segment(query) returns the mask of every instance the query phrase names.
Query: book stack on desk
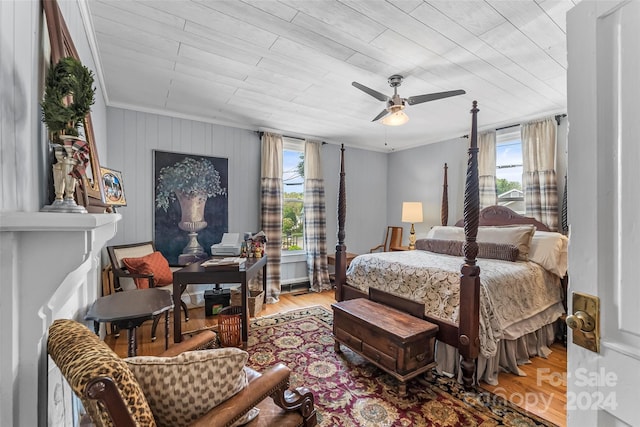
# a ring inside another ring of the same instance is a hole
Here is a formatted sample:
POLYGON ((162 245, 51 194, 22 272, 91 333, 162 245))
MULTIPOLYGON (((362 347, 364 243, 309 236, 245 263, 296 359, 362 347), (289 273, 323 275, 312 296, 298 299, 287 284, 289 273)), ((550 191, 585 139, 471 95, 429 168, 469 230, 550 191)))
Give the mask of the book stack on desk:
POLYGON ((225 271, 230 271, 237 270, 245 265, 246 258, 234 257, 229 257, 225 258, 212 258, 204 262, 200 265, 206 270, 225 271))

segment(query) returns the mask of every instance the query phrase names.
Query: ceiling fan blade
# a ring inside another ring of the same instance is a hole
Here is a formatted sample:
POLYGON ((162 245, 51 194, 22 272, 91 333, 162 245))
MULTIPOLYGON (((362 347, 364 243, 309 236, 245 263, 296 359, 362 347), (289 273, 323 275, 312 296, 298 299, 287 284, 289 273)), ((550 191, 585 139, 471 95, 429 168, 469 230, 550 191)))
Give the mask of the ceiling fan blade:
POLYGON ((463 90, 453 90, 455 91, 450 91, 413 96, 406 99, 406 101, 409 105, 413 105, 426 102, 453 96, 461 95, 467 93, 463 90))
POLYGON ((373 122, 374 122, 382 118, 388 114, 390 112, 386 109, 385 109, 379 113, 372 121, 373 122))
POLYGON ((379 100, 385 102, 391 99, 387 96, 377 91, 367 87, 355 81, 351 83, 355 87, 370 95, 379 100))

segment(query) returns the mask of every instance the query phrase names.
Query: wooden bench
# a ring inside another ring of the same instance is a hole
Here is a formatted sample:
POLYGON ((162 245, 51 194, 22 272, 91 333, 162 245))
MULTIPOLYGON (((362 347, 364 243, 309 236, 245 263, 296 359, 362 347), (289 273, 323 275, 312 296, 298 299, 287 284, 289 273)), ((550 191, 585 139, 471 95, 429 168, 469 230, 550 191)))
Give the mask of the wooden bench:
POLYGON ((427 372, 435 366, 434 357, 435 336, 438 330, 438 326, 419 318, 367 299, 360 298, 338 302, 332 305, 334 315, 333 330, 336 352, 341 352, 340 343, 345 345, 400 381, 399 396, 406 396, 406 381, 420 374, 427 372))

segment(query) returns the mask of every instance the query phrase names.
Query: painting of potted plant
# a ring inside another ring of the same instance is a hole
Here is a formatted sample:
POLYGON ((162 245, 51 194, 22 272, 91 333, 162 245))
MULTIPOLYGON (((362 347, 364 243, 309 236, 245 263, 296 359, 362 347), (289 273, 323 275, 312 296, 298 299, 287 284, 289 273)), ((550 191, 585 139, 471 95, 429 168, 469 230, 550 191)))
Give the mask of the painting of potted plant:
POLYGON ((53 176, 55 199, 53 203, 44 207, 42 211, 87 213, 86 208, 77 205, 74 199, 76 181, 84 176, 86 166, 89 160, 89 148, 87 142, 80 134, 80 130, 84 128, 84 121, 95 101, 95 92, 93 72, 86 67, 78 60, 72 57, 63 57, 49 69, 46 77, 44 95, 41 105, 43 115, 42 119, 48 130, 48 141, 52 144, 56 161, 53 165, 53 176))
POLYGON ((154 204, 155 205, 154 238, 156 247, 168 260, 171 264, 183 265, 209 257, 211 245, 220 241, 223 233, 228 230, 228 201, 227 197, 228 167, 228 160, 223 158, 173 153, 154 150, 155 189, 154 204))

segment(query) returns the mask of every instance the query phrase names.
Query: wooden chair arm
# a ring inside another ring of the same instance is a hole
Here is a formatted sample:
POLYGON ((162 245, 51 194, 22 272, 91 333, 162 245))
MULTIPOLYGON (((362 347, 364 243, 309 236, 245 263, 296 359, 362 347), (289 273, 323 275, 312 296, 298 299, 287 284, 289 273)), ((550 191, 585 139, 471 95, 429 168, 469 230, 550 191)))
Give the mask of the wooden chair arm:
POLYGON ((109 377, 96 377, 89 381, 84 393, 87 398, 101 402, 108 413, 115 427, 136 427, 137 425, 130 412, 113 380, 109 377))
POLYGON ((118 284, 119 282, 119 278, 124 277, 135 279, 135 278, 139 278, 148 279, 149 281, 149 287, 155 287, 155 282, 154 275, 152 274, 147 274, 131 273, 116 269, 113 270, 114 273, 114 278, 115 276, 118 280, 118 284))
POLYGON ((372 253, 380 249, 384 249, 385 247, 385 245, 383 244, 381 244, 375 247, 370 249, 369 252, 370 253, 372 253))
POLYGON ((204 427, 202 426, 215 427, 230 426, 243 415, 263 400, 271 396, 284 395, 289 383, 290 369, 282 364, 277 364, 260 375, 255 376, 253 380, 251 380, 246 388, 229 399, 214 408, 198 420, 190 425, 194 427, 204 427))
POLYGON ((176 356, 186 351, 190 351, 204 348, 212 341, 216 340, 217 338, 216 334, 210 330, 205 330, 179 343, 175 343, 168 349, 158 355, 160 357, 171 357, 176 356))

